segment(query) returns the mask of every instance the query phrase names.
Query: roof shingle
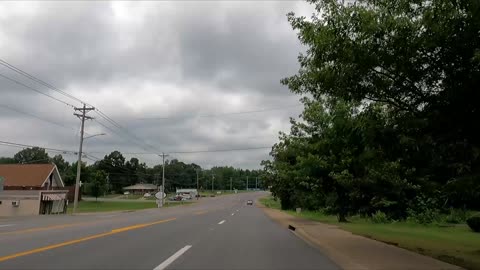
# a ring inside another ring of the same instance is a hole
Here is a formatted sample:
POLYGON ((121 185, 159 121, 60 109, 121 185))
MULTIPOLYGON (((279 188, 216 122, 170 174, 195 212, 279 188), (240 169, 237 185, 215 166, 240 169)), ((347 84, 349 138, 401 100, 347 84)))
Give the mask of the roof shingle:
POLYGON ((49 174, 53 169, 55 165, 51 164, 0 164, 0 174, 4 179, 4 186, 41 186, 47 178, 49 174))

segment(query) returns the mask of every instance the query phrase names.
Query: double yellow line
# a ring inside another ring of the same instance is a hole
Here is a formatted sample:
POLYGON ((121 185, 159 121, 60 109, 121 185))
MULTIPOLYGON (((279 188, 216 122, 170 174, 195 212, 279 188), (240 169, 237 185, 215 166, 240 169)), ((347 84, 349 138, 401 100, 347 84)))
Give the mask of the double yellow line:
MULTIPOLYGON (((107 236, 127 231, 146 227, 171 221, 176 220, 176 218, 167 219, 148 223, 138 224, 130 226, 112 230, 109 232, 97 234, 86 237, 64 242, 56 244, 50 245, 35 249, 17 253, 1 257, 0 258, 0 262, 1 262, 15 258, 45 251, 61 247, 78 243, 90 240, 107 236)), ((67 226, 65 225, 59 225, 62 226, 67 226)), ((55 226, 49 227, 51 228, 55 226)))

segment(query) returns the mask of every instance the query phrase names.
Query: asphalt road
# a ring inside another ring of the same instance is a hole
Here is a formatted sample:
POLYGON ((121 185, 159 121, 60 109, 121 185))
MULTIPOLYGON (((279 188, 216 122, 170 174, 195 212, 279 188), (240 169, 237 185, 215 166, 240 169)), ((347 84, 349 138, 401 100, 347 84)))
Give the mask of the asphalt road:
POLYGON ((204 198, 196 204, 169 208, 120 213, 107 213, 71 216, 45 216, 9 219, 0 219, 0 269, 193 269, 339 269, 329 259, 290 232, 273 221, 255 206, 248 206, 244 203, 249 199, 255 199, 266 194, 258 192, 221 196, 213 198, 204 198))

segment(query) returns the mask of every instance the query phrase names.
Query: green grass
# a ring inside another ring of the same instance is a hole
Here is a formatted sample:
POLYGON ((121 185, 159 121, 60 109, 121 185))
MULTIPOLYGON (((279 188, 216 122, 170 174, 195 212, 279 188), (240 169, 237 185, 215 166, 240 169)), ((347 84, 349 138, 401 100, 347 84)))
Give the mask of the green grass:
MULTIPOLYGON (((338 223, 336 216, 326 215, 318 211, 303 211, 299 214, 294 211, 285 211, 289 214, 312 220, 330 224, 334 224, 347 231, 401 247, 412 251, 436 258, 443 261, 470 269, 480 270, 480 233, 474 233, 464 224, 447 226, 433 225, 424 225, 407 222, 397 222, 386 224, 375 224, 366 219, 358 217, 349 217, 349 223, 338 223)), ((280 209, 280 201, 275 201, 271 198, 263 198, 259 201, 266 206, 271 208, 280 209)))
POLYGON ((280 202, 280 200, 275 200, 271 197, 263 197, 265 198, 260 198, 259 201, 260 203, 269 208, 277 209, 281 209, 280 202))
MULTIPOLYGON (((155 201, 129 202, 117 202, 119 201, 110 202, 102 201, 104 202, 97 201, 99 202, 91 201, 80 201, 77 210, 78 213, 97 212, 121 211, 136 210, 146 209, 153 208, 157 208, 157 205, 155 201)), ((166 207, 191 204, 193 202, 183 202, 181 203, 166 203, 166 207)), ((67 213, 71 213, 73 208, 73 203, 68 205, 67 213)))
POLYGON ((108 194, 104 196, 101 196, 101 198, 113 198, 121 196, 123 196, 123 194, 108 194))
POLYGON ((143 197, 145 195, 141 194, 130 194, 128 195, 120 195, 122 196, 117 198, 119 199, 138 199, 143 197))

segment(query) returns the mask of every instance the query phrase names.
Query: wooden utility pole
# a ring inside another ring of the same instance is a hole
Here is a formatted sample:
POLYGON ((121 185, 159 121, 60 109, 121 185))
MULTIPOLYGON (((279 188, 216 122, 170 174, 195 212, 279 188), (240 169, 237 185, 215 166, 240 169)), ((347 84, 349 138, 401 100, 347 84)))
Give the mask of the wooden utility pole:
POLYGON ((77 172, 75 185, 74 204, 72 213, 75 214, 76 210, 78 206, 78 201, 80 185, 81 168, 82 150, 84 137, 84 125, 85 119, 86 119, 90 120, 94 118, 85 115, 90 111, 96 109, 92 107, 87 108, 85 103, 82 108, 74 108, 75 111, 74 114, 76 116, 81 120, 81 125, 80 142, 78 155, 77 166, 77 172), (78 110, 81 113, 77 113, 78 110))
POLYGON ((164 201, 166 196, 165 195, 165 157, 167 156, 169 156, 164 153, 163 152, 161 156, 162 158, 162 192, 161 207, 165 206, 164 205, 164 201))

